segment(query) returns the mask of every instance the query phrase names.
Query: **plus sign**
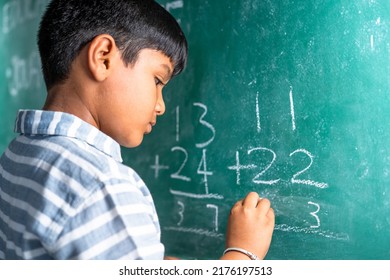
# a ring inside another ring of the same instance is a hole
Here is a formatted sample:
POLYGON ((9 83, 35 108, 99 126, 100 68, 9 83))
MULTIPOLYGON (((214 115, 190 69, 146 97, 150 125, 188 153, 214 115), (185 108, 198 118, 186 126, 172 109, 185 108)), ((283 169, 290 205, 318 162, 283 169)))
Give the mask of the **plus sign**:
POLYGON ((160 165, 159 159, 159 155, 156 155, 155 157, 155 161, 154 165, 151 165, 150 168, 154 170, 156 180, 158 178, 160 170, 165 170, 169 169, 169 166, 160 165))
POLYGON ((235 170, 236 172, 236 181, 237 185, 240 185, 240 174, 242 169, 252 169, 257 167, 257 166, 252 164, 248 165, 241 165, 239 159, 239 153, 240 152, 236 151, 236 165, 230 166, 227 168, 230 170, 235 170))

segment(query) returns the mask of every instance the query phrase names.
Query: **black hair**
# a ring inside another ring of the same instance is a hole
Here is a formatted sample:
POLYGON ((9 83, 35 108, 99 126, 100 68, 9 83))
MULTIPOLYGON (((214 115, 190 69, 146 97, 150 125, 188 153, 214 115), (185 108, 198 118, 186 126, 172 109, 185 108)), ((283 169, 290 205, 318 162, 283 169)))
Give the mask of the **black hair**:
POLYGON ((160 51, 170 58, 174 66, 173 76, 177 75, 184 69, 187 59, 187 41, 180 27, 174 17, 161 6, 153 0, 51 0, 42 18, 38 34, 38 44, 46 87, 49 89, 54 85, 68 79, 71 64, 83 48, 97 36, 101 34, 108 34, 113 37, 118 47, 122 52, 122 59, 126 65, 135 63, 141 50, 147 48, 154 49, 160 51))

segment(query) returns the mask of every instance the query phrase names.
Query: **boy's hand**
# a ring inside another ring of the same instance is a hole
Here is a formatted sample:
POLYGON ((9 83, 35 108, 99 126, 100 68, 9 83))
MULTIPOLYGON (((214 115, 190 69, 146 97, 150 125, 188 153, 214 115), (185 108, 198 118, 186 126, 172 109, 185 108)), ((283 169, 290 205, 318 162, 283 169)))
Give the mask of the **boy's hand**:
MULTIPOLYGON (((229 216, 226 243, 226 247, 237 247, 246 250, 255 254, 261 259, 264 259, 268 251, 271 241, 274 228, 275 220, 274 212, 268 199, 261 199, 256 192, 251 192, 243 200, 239 200, 233 207, 229 216)), ((235 251, 231 251, 223 255, 221 259, 249 259, 248 257, 241 253, 235 251)))

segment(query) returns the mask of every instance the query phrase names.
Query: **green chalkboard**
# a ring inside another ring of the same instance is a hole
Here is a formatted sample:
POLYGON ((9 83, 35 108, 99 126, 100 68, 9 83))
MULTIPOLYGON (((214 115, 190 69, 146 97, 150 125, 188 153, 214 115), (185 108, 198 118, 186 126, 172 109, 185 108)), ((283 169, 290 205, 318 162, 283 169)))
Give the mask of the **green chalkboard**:
MULTIPOLYGON (((153 194, 161 224, 163 241, 169 255, 192 259, 218 258, 223 251, 227 218, 232 204, 251 190, 271 199, 276 215, 276 229, 267 259, 390 259, 390 120, 390 2, 386 0, 319 1, 261 0, 204 1, 198 0, 159 0, 179 21, 189 41, 189 61, 186 71, 170 83, 164 91, 167 110, 138 149, 123 149, 124 160, 142 176, 153 194)), ((46 94, 40 77, 35 40, 39 17, 47 1, 14 0, 1 2, 0 73, 0 149, 4 149, 10 139, 16 110, 23 107, 40 107, 46 94)))
POLYGON ((276 216, 276 229, 267 259, 390 259, 390 2, 386 0, 312 1, 270 0, 210 1, 183 0, 179 1, 161 1, 181 23, 189 42, 189 63, 185 73, 172 81, 165 91, 167 111, 139 149, 124 151, 126 162, 140 173, 154 194, 162 226, 162 236, 169 254, 187 258, 218 258, 223 251, 227 216, 233 203, 250 191, 255 190, 272 201, 276 216))
POLYGON ((45 88, 42 76, 39 55, 36 43, 36 35, 38 28, 40 18, 49 0, 0 0, 0 61, 1 59, 0 73, 0 152, 4 150, 10 140, 15 136, 13 133, 14 122, 18 109, 25 108, 41 108, 46 95, 45 88))

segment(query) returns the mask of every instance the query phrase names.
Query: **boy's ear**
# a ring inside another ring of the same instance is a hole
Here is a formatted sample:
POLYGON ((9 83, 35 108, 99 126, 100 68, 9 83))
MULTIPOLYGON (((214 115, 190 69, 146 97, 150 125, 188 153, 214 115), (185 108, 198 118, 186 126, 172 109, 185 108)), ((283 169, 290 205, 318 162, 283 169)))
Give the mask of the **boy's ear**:
POLYGON ((92 75, 97 81, 103 81, 107 78, 110 73, 113 66, 113 63, 119 51, 116 46, 115 41, 113 37, 107 34, 102 34, 95 37, 91 42, 88 48, 88 65, 92 75))

